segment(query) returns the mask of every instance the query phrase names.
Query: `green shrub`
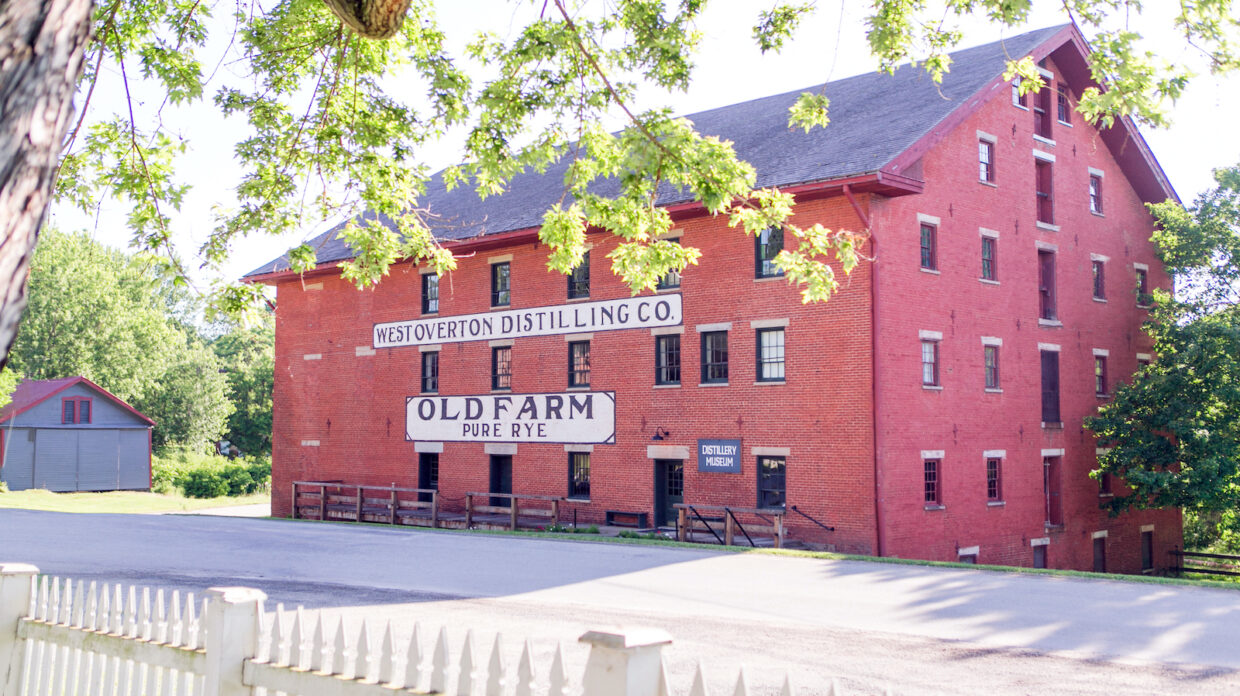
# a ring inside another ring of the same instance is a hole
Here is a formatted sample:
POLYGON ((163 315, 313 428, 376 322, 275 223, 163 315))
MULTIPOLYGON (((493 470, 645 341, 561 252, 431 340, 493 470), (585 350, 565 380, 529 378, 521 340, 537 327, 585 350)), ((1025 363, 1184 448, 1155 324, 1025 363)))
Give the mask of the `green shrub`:
POLYGON ((269 457, 246 457, 238 459, 231 459, 212 453, 206 453, 180 448, 170 447, 162 450, 152 458, 152 489, 159 493, 169 493, 178 488, 188 497, 203 497, 232 496, 252 494, 269 489, 271 473, 271 462, 269 457))
POLYGON ((224 496, 229 493, 229 482, 221 472, 204 469, 195 469, 188 472, 180 482, 180 486, 187 497, 198 498, 211 498, 224 496))

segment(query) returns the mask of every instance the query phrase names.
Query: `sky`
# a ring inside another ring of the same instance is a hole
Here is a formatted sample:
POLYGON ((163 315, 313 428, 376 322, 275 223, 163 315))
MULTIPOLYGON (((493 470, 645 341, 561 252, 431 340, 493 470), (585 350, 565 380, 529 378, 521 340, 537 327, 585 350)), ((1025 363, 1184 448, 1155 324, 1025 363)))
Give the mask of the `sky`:
MULTIPOLYGON (((765 5, 746 0, 720 0, 698 26, 705 38, 689 92, 669 94, 652 88, 638 96, 638 108, 668 106, 681 115, 802 88, 874 70, 877 63, 868 53, 864 20, 869 2, 820 0, 818 10, 779 55, 760 55, 750 35, 754 16, 765 5)), ((1240 129, 1233 127, 1240 112, 1240 75, 1221 79, 1206 74, 1196 79, 1172 112, 1172 127, 1158 130, 1142 127, 1141 131, 1183 202, 1189 203, 1212 185, 1211 170, 1240 163, 1240 129)), ((180 212, 173 215, 174 238, 181 254, 189 259, 212 228, 212 209, 230 205, 240 170, 232 159, 233 144, 246 134, 241 119, 223 120, 209 100, 188 108, 164 108, 162 118, 190 147, 178 171, 193 187, 180 212)), ((507 37, 518 29, 522 17, 532 11, 530 3, 500 3, 493 0, 458 0, 441 4, 439 16, 453 46, 462 46, 481 28, 507 37)), ((265 237, 246 239, 236 244, 222 274, 234 279, 282 254, 285 250, 319 234, 340 220, 331 220, 283 238, 265 237)), ((129 240, 124 209, 106 201, 93 217, 53 206, 50 223, 64 230, 86 229, 102 243, 125 249, 129 240)), ((959 47, 977 45, 1067 21, 1058 2, 1035 1, 1035 9, 1026 25, 1001 30, 976 19, 959 24, 965 36, 959 47)), ((1154 16, 1133 20, 1133 26, 1162 54, 1172 60, 1195 60, 1188 48, 1166 52, 1184 45, 1158 11, 1171 2, 1152 2, 1154 16)), ((117 79, 98 87, 89 116, 98 119, 125 105, 117 79)), ((459 136, 434 145, 423 154, 436 169, 460 161, 459 136)), ((160 103, 157 94, 136 90, 138 113, 153 114, 160 103)), ((199 270, 196 285, 204 289, 212 277, 199 270)))

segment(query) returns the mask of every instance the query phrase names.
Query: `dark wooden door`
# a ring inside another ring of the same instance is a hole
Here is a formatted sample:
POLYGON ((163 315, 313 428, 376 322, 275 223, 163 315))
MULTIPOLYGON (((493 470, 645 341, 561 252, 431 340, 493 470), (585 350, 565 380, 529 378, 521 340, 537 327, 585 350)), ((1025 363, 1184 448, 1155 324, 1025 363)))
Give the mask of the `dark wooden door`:
POLYGON ((655 460, 654 484, 655 488, 655 520, 656 526, 665 526, 675 524, 677 517, 677 511, 673 506, 678 503, 682 503, 684 499, 684 460, 655 460))
MULTIPOLYGON (((438 461, 439 455, 435 453, 419 453, 418 489, 438 490, 438 461)), ((428 493, 418 493, 419 502, 431 502, 432 494, 428 493)))
MULTIPOLYGON (((512 494, 512 457, 508 455, 490 455, 490 493, 512 494)), ((504 497, 492 497, 490 504, 494 506, 509 506, 511 499, 504 497)))
POLYGON ((1104 573, 1107 572, 1106 561, 1106 537, 1100 537, 1093 540, 1093 568, 1094 572, 1104 573))
POLYGON ((1047 568, 1047 553, 1046 555, 1047 546, 1043 545, 1033 547, 1034 555, 1034 568, 1047 568))

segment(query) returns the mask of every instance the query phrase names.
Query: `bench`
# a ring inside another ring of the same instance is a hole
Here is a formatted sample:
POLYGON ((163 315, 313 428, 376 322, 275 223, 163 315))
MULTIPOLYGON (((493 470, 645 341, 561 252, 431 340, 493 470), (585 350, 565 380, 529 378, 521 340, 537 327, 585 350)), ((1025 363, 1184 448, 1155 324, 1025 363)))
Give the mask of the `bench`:
POLYGON ((605 524, 609 526, 618 526, 639 528, 644 529, 649 527, 648 522, 648 513, 644 512, 621 511, 617 510, 607 510, 605 513, 605 524))

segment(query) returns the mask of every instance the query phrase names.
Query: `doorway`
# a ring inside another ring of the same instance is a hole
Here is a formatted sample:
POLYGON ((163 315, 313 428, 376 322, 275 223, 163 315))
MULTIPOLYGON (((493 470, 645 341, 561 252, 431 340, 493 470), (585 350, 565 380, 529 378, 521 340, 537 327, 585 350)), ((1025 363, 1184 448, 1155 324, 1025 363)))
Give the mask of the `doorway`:
MULTIPOLYGON (((426 490, 438 490, 438 471, 439 457, 438 453, 419 453, 418 480, 418 488, 426 490)), ((419 502, 431 502, 432 493, 418 493, 419 502)))
MULTIPOLYGON (((490 455, 490 485, 489 492, 493 494, 512 494, 512 455, 490 455)), ((491 497, 490 506, 507 507, 511 504, 511 499, 502 497, 491 497)))
POLYGON ((654 469, 655 526, 668 526, 674 524, 677 518, 677 511, 673 506, 678 503, 683 503, 684 497, 684 460, 656 459, 654 469))

